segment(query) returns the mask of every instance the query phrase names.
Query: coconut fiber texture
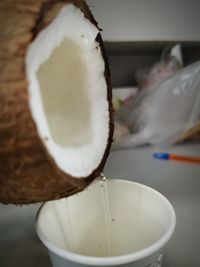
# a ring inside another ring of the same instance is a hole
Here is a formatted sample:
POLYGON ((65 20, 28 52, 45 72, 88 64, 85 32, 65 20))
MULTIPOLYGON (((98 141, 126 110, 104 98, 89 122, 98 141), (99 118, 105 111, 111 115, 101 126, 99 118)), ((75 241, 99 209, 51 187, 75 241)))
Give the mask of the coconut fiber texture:
POLYGON ((80 179, 71 176, 59 170, 54 161, 45 148, 37 133, 36 127, 32 118, 28 103, 28 99, 27 82, 25 74, 25 57, 28 45, 32 42, 39 32, 49 24, 66 4, 71 3, 81 9, 89 20, 98 27, 85 1, 79 0, 0 0, 0 202, 5 203, 24 204, 47 201, 64 197, 69 196, 83 190, 100 174, 103 168, 109 152, 112 139, 113 129, 110 76, 109 68, 102 41, 100 34, 96 37, 100 45, 106 68, 105 74, 108 90, 107 97, 109 101, 110 123, 110 131, 108 139, 108 144, 101 162, 89 177, 79 177, 80 179))

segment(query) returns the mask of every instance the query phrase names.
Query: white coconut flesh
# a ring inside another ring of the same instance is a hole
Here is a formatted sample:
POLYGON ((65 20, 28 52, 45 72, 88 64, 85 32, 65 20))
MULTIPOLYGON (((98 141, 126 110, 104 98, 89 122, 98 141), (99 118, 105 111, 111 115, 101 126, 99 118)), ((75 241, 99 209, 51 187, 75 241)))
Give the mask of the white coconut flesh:
POLYGON ((50 25, 40 32, 36 38, 29 47, 26 58, 26 67, 27 77, 29 84, 28 88, 29 92, 29 104, 33 119, 36 125, 38 133, 48 152, 61 170, 75 177, 85 177, 89 175, 98 167, 101 162, 107 146, 109 131, 109 116, 107 96, 107 87, 104 75, 105 66, 99 43, 95 41, 99 31, 84 15, 79 9, 69 3, 60 12, 50 25))

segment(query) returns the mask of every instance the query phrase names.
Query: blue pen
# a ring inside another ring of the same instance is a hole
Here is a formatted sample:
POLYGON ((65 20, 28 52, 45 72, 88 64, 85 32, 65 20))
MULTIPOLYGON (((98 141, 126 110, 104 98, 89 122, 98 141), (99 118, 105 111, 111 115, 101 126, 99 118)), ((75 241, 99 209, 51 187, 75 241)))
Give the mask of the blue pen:
POLYGON ((185 156, 168 153, 156 152, 154 154, 153 152, 153 157, 157 159, 166 160, 172 160, 184 162, 196 163, 200 163, 200 157, 190 156, 185 156))

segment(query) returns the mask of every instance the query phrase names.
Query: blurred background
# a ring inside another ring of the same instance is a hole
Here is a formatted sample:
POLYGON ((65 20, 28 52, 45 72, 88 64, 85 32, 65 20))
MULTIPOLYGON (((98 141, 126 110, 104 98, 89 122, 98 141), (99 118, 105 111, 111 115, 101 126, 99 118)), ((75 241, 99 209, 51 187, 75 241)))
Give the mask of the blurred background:
MULTIPOLYGON (((114 103, 118 132, 115 137, 119 139, 119 144, 110 154, 104 173, 107 178, 126 179, 142 183, 152 187, 164 194, 172 203, 175 209, 177 217, 177 226, 173 237, 167 247, 162 267, 200 267, 200 259, 199 255, 200 241, 199 227, 200 223, 200 164, 178 161, 163 161, 152 157, 153 153, 158 151, 190 157, 200 157, 200 145, 198 120, 200 104, 194 101, 199 95, 200 83, 196 83, 192 101, 188 109, 191 114, 195 105, 195 115, 194 131, 183 138, 183 133, 187 127, 179 131, 179 135, 176 140, 164 147, 144 139, 140 146, 130 145, 130 139, 124 139, 127 141, 124 147, 122 139, 134 134, 126 118, 132 110, 132 105, 129 100, 134 101, 135 96, 147 87, 152 85, 149 75, 156 73, 168 70, 168 64, 175 58, 178 68, 181 74, 185 67, 200 60, 200 0, 195 0, 88 0, 91 9, 100 26, 103 30, 102 34, 110 63, 114 96, 114 103), (178 44, 179 48, 172 54, 172 49, 178 44), (179 142, 182 137, 184 141, 179 142), (147 85, 143 85, 147 81, 147 85)), ((0 267, 50 267, 51 264, 46 250, 37 237, 35 230, 35 217, 40 204, 26 206, 0 205, 0 267)), ((183 103, 187 103, 186 98, 178 104, 185 111, 183 103)), ((147 108, 145 120, 147 127, 149 113, 147 108)), ((177 73, 171 70, 169 78, 173 78, 177 73)), ((158 108, 157 115, 161 106, 158 102, 153 107, 158 108)), ((149 101, 148 94, 145 94, 142 99, 149 101)), ((159 129, 159 123, 153 129, 159 129)), ((188 122, 189 114, 184 121, 188 122)), ((165 127, 161 135, 167 131, 165 127)), ((159 91, 157 84, 155 91, 159 91)), ((152 107, 147 102, 147 107, 152 107)), ((169 109, 173 108, 168 104, 169 109)), ((196 75, 191 83, 196 79, 196 75)), ((160 99, 155 98, 155 102, 160 99)), ((184 118, 181 113, 180 118, 184 118)), ((172 87, 172 96, 174 91, 172 87)))

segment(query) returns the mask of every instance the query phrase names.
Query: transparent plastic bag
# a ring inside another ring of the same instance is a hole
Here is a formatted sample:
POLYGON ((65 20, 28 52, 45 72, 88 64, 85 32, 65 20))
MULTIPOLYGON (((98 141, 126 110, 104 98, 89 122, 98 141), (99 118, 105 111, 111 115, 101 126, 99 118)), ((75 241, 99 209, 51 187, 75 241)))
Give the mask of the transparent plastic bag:
POLYGON ((115 143, 113 148, 128 147, 133 147, 138 145, 147 144, 170 145, 176 142, 180 137, 183 132, 192 127, 199 121, 200 117, 200 61, 180 70, 173 76, 163 81, 155 83, 146 90, 142 90, 137 96, 129 109, 129 113, 124 120, 125 124, 129 127, 134 134, 126 136, 120 143, 115 143))
POLYGON ((140 69, 136 71, 136 80, 138 85, 140 89, 147 89, 151 86, 156 84, 156 83, 166 79, 171 76, 173 75, 183 67, 183 62, 181 48, 180 44, 176 44, 176 45, 172 47, 170 46, 166 47, 163 51, 162 53, 160 62, 155 63, 151 68, 146 68, 140 69))

